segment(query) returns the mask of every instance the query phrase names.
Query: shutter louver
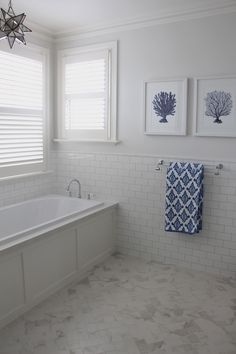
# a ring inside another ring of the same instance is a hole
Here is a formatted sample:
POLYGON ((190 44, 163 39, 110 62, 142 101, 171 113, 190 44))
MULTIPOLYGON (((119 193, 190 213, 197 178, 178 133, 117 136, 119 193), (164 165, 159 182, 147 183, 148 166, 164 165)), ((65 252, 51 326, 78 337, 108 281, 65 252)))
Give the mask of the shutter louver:
POLYGON ((43 60, 30 58, 16 55, 8 52, 0 51, 0 168, 19 165, 42 164, 44 160, 43 127, 43 60))
POLYGON ((100 136, 97 134, 103 134, 104 137, 107 124, 108 78, 108 53, 104 52, 94 58, 92 53, 88 58, 79 60, 75 62, 69 62, 65 64, 65 129, 68 134, 78 131, 82 132, 89 131, 94 133, 94 136, 100 136))

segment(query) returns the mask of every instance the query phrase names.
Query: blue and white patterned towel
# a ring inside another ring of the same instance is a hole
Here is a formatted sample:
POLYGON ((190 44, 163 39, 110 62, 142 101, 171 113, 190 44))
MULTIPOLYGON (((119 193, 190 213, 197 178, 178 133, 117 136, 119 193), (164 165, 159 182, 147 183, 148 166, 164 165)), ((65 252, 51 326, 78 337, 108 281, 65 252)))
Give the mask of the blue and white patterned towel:
POLYGON ((165 230, 167 231, 180 232, 190 234, 198 233, 202 228, 202 217, 203 195, 203 188, 204 168, 202 164, 185 162, 171 162, 167 170, 166 183, 166 199, 165 222, 165 230))

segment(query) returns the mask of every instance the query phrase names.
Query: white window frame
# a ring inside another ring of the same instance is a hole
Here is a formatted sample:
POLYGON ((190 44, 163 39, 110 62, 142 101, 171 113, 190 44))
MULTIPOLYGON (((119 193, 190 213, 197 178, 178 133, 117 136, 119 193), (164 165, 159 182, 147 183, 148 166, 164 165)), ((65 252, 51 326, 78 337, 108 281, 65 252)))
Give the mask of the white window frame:
MULTIPOLYGON (((43 57, 43 99, 43 163, 32 163, 28 162, 24 163, 16 163, 9 166, 0 167, 0 179, 4 180, 12 178, 19 176, 24 176, 31 175, 48 172, 49 143, 49 129, 50 127, 48 119, 49 115, 49 79, 50 75, 49 70, 49 50, 45 48, 32 44, 27 44, 27 47, 23 46, 16 46, 11 50, 7 44, 1 42, 1 46, 0 50, 3 51, 20 56, 28 58, 34 58, 38 59, 39 55, 43 57)), ((0 107, 0 114, 4 115, 4 111, 7 112, 11 111, 17 113, 18 109, 14 108, 5 109, 0 107)), ((20 109, 21 114, 24 113, 24 109, 20 109)), ((25 112, 30 112, 30 108, 28 111, 26 108, 25 112)))
POLYGON ((117 41, 96 44, 68 49, 58 50, 57 57, 57 109, 56 132, 56 137, 53 141, 61 142, 65 141, 104 142, 112 142, 117 143, 117 72, 117 41), (64 75, 65 77, 65 58, 75 57, 84 54, 95 53, 103 50, 107 50, 109 55, 108 64, 109 75, 108 98, 108 110, 105 124, 107 128, 105 138, 96 137, 93 138, 84 132, 83 137, 79 136, 69 140, 66 135, 65 128, 65 88, 64 75))

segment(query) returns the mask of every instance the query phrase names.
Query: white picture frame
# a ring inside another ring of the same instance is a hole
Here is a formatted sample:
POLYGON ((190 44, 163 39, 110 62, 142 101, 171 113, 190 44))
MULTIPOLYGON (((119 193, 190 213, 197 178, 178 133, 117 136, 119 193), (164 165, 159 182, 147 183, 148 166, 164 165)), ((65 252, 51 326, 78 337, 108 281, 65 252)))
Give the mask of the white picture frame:
POLYGON ((194 136, 223 137, 236 137, 236 74, 232 75, 226 75, 206 77, 198 77, 194 78, 194 136))
POLYGON ((187 117, 187 94, 188 78, 161 78, 144 82, 143 91, 144 95, 143 102, 144 128, 144 135, 186 135, 187 117))

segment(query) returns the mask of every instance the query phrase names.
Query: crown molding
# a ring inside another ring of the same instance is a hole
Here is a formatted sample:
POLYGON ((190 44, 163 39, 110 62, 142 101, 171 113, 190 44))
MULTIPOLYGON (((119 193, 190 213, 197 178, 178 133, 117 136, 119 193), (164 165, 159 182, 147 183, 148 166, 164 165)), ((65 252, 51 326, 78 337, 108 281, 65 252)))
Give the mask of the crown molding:
POLYGON ((224 4, 220 4, 212 6, 205 4, 204 6, 187 9, 180 9, 173 11, 163 11, 155 15, 143 17, 137 17, 111 23, 105 22, 95 26, 89 26, 79 27, 64 31, 55 32, 42 25, 32 21, 27 21, 27 26, 32 29, 32 32, 27 34, 28 38, 33 40, 38 39, 42 40, 50 44, 64 42, 70 40, 79 40, 84 38, 88 38, 100 36, 108 34, 132 30, 137 30, 143 28, 151 27, 163 24, 185 21, 207 17, 233 13, 236 13, 236 4, 235 0, 226 1, 224 4))
POLYGON ((78 27, 71 30, 57 32, 52 35, 55 42, 62 42, 70 40, 76 40, 86 38, 94 37, 104 35, 111 33, 137 29, 159 25, 202 18, 206 17, 232 13, 236 12, 236 4, 234 0, 224 4, 219 4, 215 6, 205 6, 184 10, 161 12, 155 16, 142 17, 134 18, 126 20, 113 23, 109 23, 105 22, 95 26, 91 26, 78 27))
POLYGON ((31 39, 39 39, 45 41, 49 43, 53 43, 55 39, 54 37, 54 33, 47 28, 35 22, 27 20, 27 27, 28 27, 33 31, 27 34, 27 36, 31 39))

